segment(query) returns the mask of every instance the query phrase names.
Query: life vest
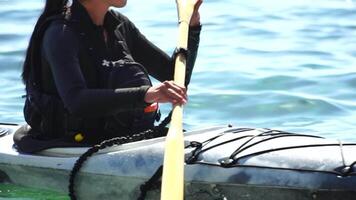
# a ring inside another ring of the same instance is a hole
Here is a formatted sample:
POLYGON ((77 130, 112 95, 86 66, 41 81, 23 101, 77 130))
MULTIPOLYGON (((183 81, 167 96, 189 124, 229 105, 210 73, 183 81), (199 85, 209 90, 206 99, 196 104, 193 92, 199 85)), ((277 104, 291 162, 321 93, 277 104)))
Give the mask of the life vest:
MULTIPOLYGON (((49 64, 41 57, 39 62, 34 65, 30 75, 29 81, 26 85, 26 99, 24 109, 25 120, 32 128, 30 132, 33 136, 42 140, 48 140, 62 138, 66 138, 66 140, 76 142, 84 142, 93 144, 109 138, 131 134, 148 129, 153 127, 154 121, 158 119, 157 109, 157 105, 147 105, 146 108, 121 112, 113 116, 100 118, 81 118, 74 116, 68 112, 58 94, 50 68, 49 64)), ((77 21, 66 20, 61 16, 55 16, 50 18, 41 26, 38 38, 42 39, 45 31, 51 23, 59 23, 69 27, 77 33, 80 45, 79 54, 79 61, 82 72, 87 84, 88 88, 101 88, 97 76, 97 67, 95 66, 98 61, 97 54, 91 45, 90 31, 83 26, 77 21)), ((114 65, 115 70, 121 70, 115 74, 115 80, 122 81, 118 83, 114 83, 113 87, 120 85, 122 88, 135 87, 146 85, 152 85, 147 73, 144 67, 132 59, 124 44, 123 45, 123 57, 119 60, 108 62, 107 64, 114 65)), ((117 38, 123 39, 116 27, 121 23, 112 14, 108 14, 108 19, 115 29, 110 31, 114 31, 117 38)))

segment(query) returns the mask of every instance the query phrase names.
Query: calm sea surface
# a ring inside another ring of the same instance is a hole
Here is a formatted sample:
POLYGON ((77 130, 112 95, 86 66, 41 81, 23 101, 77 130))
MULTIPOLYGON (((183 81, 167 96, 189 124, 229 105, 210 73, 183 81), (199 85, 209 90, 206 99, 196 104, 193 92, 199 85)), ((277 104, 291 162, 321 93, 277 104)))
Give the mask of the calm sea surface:
MULTIPOLYGON (((339 138, 345 141, 356 141, 356 2, 349 0, 248 0, 225 0, 221 1, 205 0, 201 10, 203 28, 200 49, 189 91, 189 103, 185 109, 185 128, 189 130, 209 126, 231 124, 236 126, 261 127, 272 128, 301 133, 309 133, 331 138, 339 138)), ((22 112, 24 89, 20 79, 21 68, 26 47, 35 22, 44 4, 43 0, 0 0, 0 122, 20 123, 24 121, 22 112)), ((169 53, 175 48, 177 35, 177 19, 174 1, 160 0, 151 1, 129 0, 127 7, 120 10, 131 19, 150 40, 169 53)), ((0 199, 65 199, 64 196, 10 185, 0 184, 0 199)), ((166 114, 170 106, 164 106, 162 111, 166 114)))

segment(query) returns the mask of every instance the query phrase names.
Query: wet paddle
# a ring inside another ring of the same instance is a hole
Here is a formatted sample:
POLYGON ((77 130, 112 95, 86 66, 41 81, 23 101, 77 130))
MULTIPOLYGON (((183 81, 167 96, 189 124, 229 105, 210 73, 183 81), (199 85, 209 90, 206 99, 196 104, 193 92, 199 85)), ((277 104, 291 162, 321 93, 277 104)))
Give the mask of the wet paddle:
MULTIPOLYGON (((161 200, 182 200, 184 195, 184 143, 182 123, 183 117, 183 107, 179 105, 175 105, 172 112, 171 124, 166 139, 162 180, 161 195, 161 200)), ((177 49, 187 49, 189 25, 197 0, 176 0, 179 20, 179 33, 177 49)), ((186 66, 186 58, 183 51, 180 51, 177 56, 175 62, 175 70, 174 79, 175 83, 184 87, 186 66)))

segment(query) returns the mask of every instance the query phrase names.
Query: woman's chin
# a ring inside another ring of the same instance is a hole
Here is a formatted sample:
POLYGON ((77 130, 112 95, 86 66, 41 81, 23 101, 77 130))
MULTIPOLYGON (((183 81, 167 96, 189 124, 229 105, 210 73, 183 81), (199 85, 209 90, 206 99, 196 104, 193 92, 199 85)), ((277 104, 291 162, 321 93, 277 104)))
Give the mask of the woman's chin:
POLYGON ((114 3, 112 6, 119 8, 125 7, 127 3, 127 0, 120 0, 122 1, 117 1, 117 3, 114 3))

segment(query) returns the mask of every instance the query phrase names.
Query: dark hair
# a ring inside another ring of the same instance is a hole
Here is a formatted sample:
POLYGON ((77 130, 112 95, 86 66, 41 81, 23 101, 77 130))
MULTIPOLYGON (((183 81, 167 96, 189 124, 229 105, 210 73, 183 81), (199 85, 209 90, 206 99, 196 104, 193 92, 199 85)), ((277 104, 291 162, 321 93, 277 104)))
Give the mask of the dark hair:
POLYGON ((41 38, 40 29, 41 27, 48 17, 61 14, 64 12, 64 5, 66 5, 68 0, 46 0, 45 7, 43 12, 36 23, 35 27, 29 42, 29 46, 28 46, 23 67, 22 78, 23 81, 26 85, 29 79, 31 68, 34 64, 35 66, 36 59, 38 59, 40 54, 39 49, 40 44, 41 46, 41 38))

